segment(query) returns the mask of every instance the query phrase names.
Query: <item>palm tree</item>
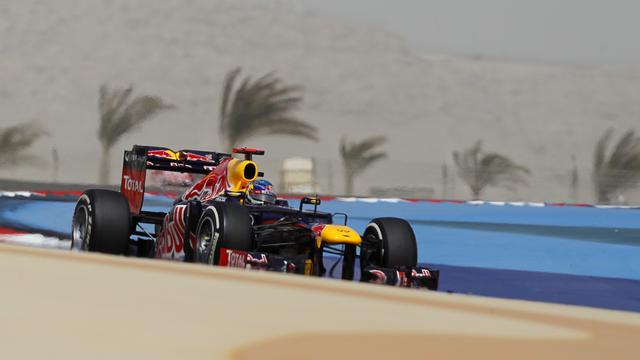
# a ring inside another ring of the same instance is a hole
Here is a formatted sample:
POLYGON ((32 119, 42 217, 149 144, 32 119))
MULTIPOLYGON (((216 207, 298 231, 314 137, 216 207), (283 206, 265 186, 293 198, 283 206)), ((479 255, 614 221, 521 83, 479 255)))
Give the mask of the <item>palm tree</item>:
POLYGON ((609 128, 602 136, 596 144, 594 155, 594 161, 593 178, 596 196, 599 203, 609 203, 612 199, 613 195, 619 194, 623 191, 636 186, 640 181, 640 137, 635 135, 634 130, 627 130, 612 149, 612 150, 607 156, 607 149, 613 133, 613 129, 609 128))
POLYGON ((132 98, 133 87, 109 89, 105 84, 100 87, 99 101, 100 123, 98 134, 98 138, 102 145, 102 158, 99 173, 99 183, 104 184, 108 182, 109 174, 109 154, 111 149, 121 136, 131 131, 162 111, 174 108, 174 106, 165 102, 158 96, 145 95, 132 98))
POLYGON ((375 152, 374 149, 384 144, 387 140, 385 136, 373 136, 358 142, 348 142, 346 137, 342 137, 340 144, 340 153, 342 158, 345 174, 345 194, 349 195, 353 194, 354 182, 354 178, 374 163, 388 156, 385 152, 375 152))
POLYGON ((269 73, 253 81, 249 76, 245 77, 236 89, 235 82, 241 72, 241 68, 235 68, 226 75, 223 86, 220 113, 220 135, 222 139, 224 148, 227 151, 255 135, 265 134, 291 135, 318 141, 317 128, 296 118, 290 113, 299 107, 302 102, 301 90, 298 86, 284 85, 281 79, 277 77, 273 73, 269 73))
POLYGON ((52 178, 53 182, 58 182, 59 176, 59 168, 60 164, 58 151, 56 147, 52 147, 52 158, 53 174, 52 178))
POLYGON ((28 122, 4 128, 0 128, 0 166, 5 167, 11 167, 26 164, 37 164, 41 159, 37 156, 26 153, 24 152, 34 143, 43 136, 49 134, 41 126, 33 122, 28 122))
POLYGON ((577 202, 578 198, 579 179, 579 175, 577 166, 576 161, 576 156, 573 154, 571 155, 572 167, 570 171, 570 198, 572 202, 577 202))
POLYGON ((441 168, 442 188, 442 194, 441 192, 442 199, 447 199, 448 196, 447 189, 449 181, 449 176, 448 167, 446 163, 442 163, 441 168))
POLYGON ((468 185, 472 193, 473 199, 479 199, 482 192, 486 187, 492 186, 497 187, 501 186, 513 191, 514 185, 523 184, 527 184, 524 175, 531 174, 529 169, 516 163, 506 156, 498 153, 484 153, 482 149, 482 141, 478 140, 471 148, 465 150, 461 153, 454 151, 453 158, 458 170, 458 174, 463 181, 468 185))

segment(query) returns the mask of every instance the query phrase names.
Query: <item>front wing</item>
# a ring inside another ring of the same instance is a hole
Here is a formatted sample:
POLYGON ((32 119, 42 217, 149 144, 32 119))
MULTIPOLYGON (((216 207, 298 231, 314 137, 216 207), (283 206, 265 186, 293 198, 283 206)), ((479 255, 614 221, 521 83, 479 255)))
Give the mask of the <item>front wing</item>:
MULTIPOLYGON (((425 288, 431 290, 437 290, 439 281, 439 270, 422 266, 407 269, 393 268, 385 268, 374 266, 368 266, 363 269, 360 281, 368 283, 389 285, 391 286, 411 288, 425 288)), ((271 254, 262 252, 249 252, 222 248, 219 265, 227 267, 266 271, 270 271, 286 273, 304 273, 304 264, 296 264, 296 262, 281 256, 271 254)))

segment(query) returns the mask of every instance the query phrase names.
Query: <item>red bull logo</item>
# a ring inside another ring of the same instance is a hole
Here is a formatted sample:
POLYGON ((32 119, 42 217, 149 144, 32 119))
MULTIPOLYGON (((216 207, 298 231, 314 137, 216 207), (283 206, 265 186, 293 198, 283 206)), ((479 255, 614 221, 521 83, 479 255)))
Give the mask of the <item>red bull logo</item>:
POLYGON ((147 156, 151 157, 155 157, 173 160, 209 162, 213 162, 212 154, 200 154, 188 151, 181 151, 175 152, 171 150, 167 149, 159 149, 157 150, 148 150, 147 156))
POLYGON ((172 151, 164 149, 160 149, 162 150, 150 150, 147 152, 147 156, 150 157, 157 157, 171 159, 177 159, 177 158, 176 154, 172 151))
POLYGON ((188 161, 196 161, 209 162, 213 161, 211 155, 202 155, 190 152, 180 152, 180 157, 181 159, 185 159, 188 161))

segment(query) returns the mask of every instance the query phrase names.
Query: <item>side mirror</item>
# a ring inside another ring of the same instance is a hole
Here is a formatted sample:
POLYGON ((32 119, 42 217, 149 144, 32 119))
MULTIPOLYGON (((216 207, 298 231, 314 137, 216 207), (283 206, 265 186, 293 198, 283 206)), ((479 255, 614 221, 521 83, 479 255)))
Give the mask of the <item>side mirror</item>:
POLYGON ((316 206, 321 204, 321 202, 320 198, 316 197, 303 197, 301 201, 301 204, 305 204, 314 205, 316 206))
POLYGON ((307 204, 310 205, 314 205, 314 214, 317 210, 317 206, 320 205, 321 201, 318 197, 303 197, 300 202, 299 209, 300 213, 301 211, 302 213, 303 205, 307 204))

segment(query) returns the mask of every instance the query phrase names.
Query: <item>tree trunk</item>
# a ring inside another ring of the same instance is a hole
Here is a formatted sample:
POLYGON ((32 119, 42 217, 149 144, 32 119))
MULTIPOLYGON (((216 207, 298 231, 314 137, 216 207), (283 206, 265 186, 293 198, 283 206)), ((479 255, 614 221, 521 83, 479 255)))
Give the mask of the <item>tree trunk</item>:
POLYGON ((231 153, 233 146, 227 138, 223 135, 222 138, 222 148, 217 151, 223 152, 226 152, 231 153))
POLYGON ((52 155, 53 175, 53 180, 54 182, 58 182, 59 176, 59 157, 58 152, 56 147, 52 147, 52 155))
POLYGON ((471 188, 472 194, 472 200, 480 200, 480 197, 482 190, 481 188, 477 188, 473 187, 471 188))
POLYGON ((612 193, 614 192, 615 186, 611 186, 611 181, 605 181, 611 178, 610 176, 604 177, 600 174, 596 174, 594 177, 594 180, 596 200, 598 204, 609 204, 611 201, 612 193))
POLYGON ((110 167, 109 168, 110 162, 109 154, 110 152, 110 147, 103 144, 102 149, 102 155, 100 164, 99 175, 98 183, 103 185, 108 184, 109 179, 110 167))
POLYGON ((232 149, 239 146, 246 146, 242 144, 239 144, 238 138, 237 137, 233 137, 228 133, 224 132, 226 133, 222 133, 222 144, 223 148, 217 151, 232 153, 232 149))
POLYGON ((345 195, 353 195, 354 183, 354 174, 346 170, 345 175, 345 195))
POLYGON ((442 183, 442 190, 441 197, 442 199, 446 199, 448 195, 447 193, 448 177, 448 170, 447 165, 443 163, 441 167, 442 183))
POLYGON ((603 189, 598 189, 597 194, 597 203, 600 204, 609 204, 611 203, 611 199, 610 192, 603 189))

